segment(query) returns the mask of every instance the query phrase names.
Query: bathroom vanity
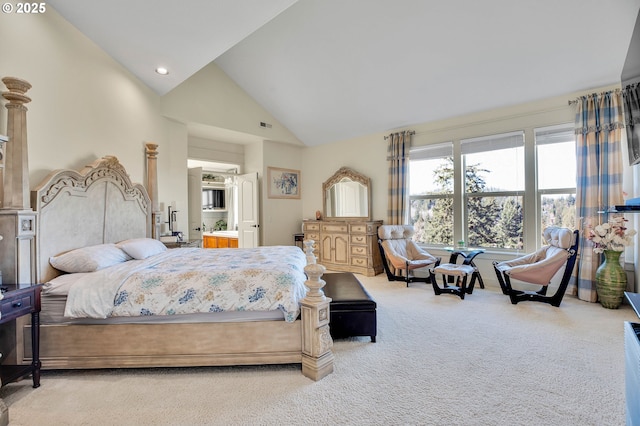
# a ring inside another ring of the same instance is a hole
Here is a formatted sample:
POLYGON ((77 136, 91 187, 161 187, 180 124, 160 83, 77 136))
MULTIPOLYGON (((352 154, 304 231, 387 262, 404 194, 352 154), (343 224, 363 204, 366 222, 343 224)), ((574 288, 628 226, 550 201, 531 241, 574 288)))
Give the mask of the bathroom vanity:
POLYGON ((203 232, 203 248, 238 248, 238 231, 214 231, 212 232, 203 232))

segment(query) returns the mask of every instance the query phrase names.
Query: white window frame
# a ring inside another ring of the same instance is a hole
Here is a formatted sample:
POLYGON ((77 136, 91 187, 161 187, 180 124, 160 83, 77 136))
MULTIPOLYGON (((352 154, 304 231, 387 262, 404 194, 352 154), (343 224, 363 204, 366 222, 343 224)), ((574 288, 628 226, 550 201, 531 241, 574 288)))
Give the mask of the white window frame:
MULTIPOLYGON (((446 142, 442 143, 414 148, 410 148, 410 156, 409 167, 411 167, 411 161, 421 161, 419 160, 453 157, 453 142, 446 142)), ((415 195, 410 194, 411 191, 409 187, 409 199, 406 223, 411 223, 411 207, 412 201, 419 200, 438 200, 449 199, 454 200, 454 190, 450 193, 430 193, 415 195)), ((438 244, 431 242, 426 242, 430 246, 446 246, 451 245, 454 243, 438 244)), ((452 222, 452 239, 455 238, 455 219, 452 222)), ((454 166, 454 174, 455 172, 455 164, 454 166)))
MULTIPOLYGON (((465 139, 460 140, 460 148, 462 164, 462 169, 466 171, 467 165, 467 154, 495 151, 504 149, 515 148, 522 148, 523 151, 522 168, 525 164, 524 154, 525 135, 524 131, 515 131, 513 132, 503 133, 480 137, 465 139)), ((487 197, 497 198, 502 197, 517 197, 521 198, 523 221, 523 228, 526 214, 524 180, 522 189, 512 190, 474 192, 466 192, 466 173, 461 173, 462 178, 463 222, 461 233, 464 241, 469 241, 469 216, 468 207, 470 198, 487 197)), ((522 242, 521 248, 507 248, 501 247, 479 246, 481 247, 497 251, 520 251, 523 247, 525 238, 523 229, 522 242)))
MULTIPOLYGON (((575 148, 575 140, 574 127, 572 123, 568 123, 557 125, 540 127, 534 128, 534 138, 536 161, 536 181, 537 203, 537 225, 540 235, 543 227, 542 222, 543 217, 542 206, 543 208, 542 198, 546 195, 564 195, 571 194, 575 197, 577 194, 577 186, 575 181, 573 187, 540 188, 539 181, 539 164, 538 147, 542 145, 548 145, 556 143, 565 143, 573 140, 575 148)), ((579 226, 576 222, 574 226, 579 226)))

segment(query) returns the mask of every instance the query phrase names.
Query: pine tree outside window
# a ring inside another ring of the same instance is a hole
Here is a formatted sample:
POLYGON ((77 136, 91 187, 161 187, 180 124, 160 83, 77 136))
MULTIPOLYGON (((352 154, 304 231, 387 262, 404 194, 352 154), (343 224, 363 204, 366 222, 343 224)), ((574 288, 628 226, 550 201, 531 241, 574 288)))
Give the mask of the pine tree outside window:
POLYGON ((512 250, 521 250, 523 246, 524 198, 525 181, 524 164, 524 132, 518 132, 461 140, 462 163, 465 171, 464 176, 464 226, 463 231, 468 245, 477 247, 512 250))
POLYGON ((454 183, 453 160, 453 143, 445 143, 412 149, 410 153, 409 178, 409 223, 415 226, 414 240, 419 243, 435 246, 440 245, 446 246, 453 244, 454 217, 453 212, 453 187, 454 183))

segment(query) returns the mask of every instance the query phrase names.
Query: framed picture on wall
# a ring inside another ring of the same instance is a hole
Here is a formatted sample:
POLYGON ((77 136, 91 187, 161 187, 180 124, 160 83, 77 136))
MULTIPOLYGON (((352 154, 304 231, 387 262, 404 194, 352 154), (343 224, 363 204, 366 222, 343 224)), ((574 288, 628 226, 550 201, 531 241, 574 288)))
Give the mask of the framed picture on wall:
POLYGON ((267 186, 268 184, 268 198, 279 198, 300 199, 300 170, 285 169, 272 167, 268 167, 267 186))

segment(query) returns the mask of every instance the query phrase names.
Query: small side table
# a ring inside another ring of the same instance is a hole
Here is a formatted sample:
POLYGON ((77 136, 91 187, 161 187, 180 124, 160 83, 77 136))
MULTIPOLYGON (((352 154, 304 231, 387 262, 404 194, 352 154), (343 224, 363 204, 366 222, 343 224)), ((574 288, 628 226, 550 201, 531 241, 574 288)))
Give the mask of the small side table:
POLYGON ((445 250, 451 252, 449 263, 456 264, 458 256, 461 256, 463 259, 462 265, 469 265, 475 268, 474 274, 478 281, 481 289, 485 289, 484 284, 481 276, 477 267, 473 262, 474 258, 480 254, 485 252, 485 249, 478 248, 460 247, 445 247, 445 250))
POLYGON ((40 325, 39 314, 41 310, 41 291, 42 285, 39 284, 20 288, 20 285, 3 285, 3 299, 0 300, 0 324, 8 322, 25 315, 31 314, 32 363, 28 365, 10 365, 0 364, 0 372, 1 386, 21 378, 31 373, 33 380, 33 387, 36 388, 40 386, 40 375, 41 363, 39 357, 39 351, 40 325))
POLYGON ((294 244, 302 249, 304 249, 303 244, 304 238, 304 234, 302 233, 295 233, 294 235, 293 233, 294 239, 294 244))

